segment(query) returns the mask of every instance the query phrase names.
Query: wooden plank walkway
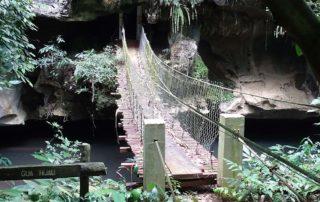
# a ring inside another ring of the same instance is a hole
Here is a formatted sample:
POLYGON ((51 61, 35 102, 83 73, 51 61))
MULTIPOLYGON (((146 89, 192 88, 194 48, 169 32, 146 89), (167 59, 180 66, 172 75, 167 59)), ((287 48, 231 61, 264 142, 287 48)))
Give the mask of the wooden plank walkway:
POLYGON ((178 148, 178 147, 168 135, 166 136, 165 149, 165 161, 168 168, 171 174, 177 178, 182 179, 189 179, 198 178, 202 174, 201 169, 200 169, 194 165, 182 150, 178 148))
MULTIPOLYGON (((166 120, 166 135, 165 160, 167 168, 167 172, 175 179, 187 183, 190 181, 196 181, 195 185, 208 184, 213 184, 216 182, 217 166, 217 159, 210 154, 210 152, 200 145, 186 132, 184 132, 178 121, 166 120)), ((126 144, 126 146, 121 146, 119 151, 124 152, 131 151, 134 155, 135 161, 139 168, 138 173, 139 177, 143 177, 143 156, 142 152, 143 150, 142 135, 138 130, 138 125, 135 119, 131 108, 127 83, 125 65, 119 66, 117 78, 119 86, 118 87, 118 93, 121 94, 121 98, 117 102, 118 108, 116 118, 118 120, 116 124, 118 136, 118 140, 121 141, 121 144, 126 144)), ((134 45, 129 47, 131 53, 137 64, 137 49, 134 45)), ((131 166, 134 164, 123 163, 123 166, 131 166)))

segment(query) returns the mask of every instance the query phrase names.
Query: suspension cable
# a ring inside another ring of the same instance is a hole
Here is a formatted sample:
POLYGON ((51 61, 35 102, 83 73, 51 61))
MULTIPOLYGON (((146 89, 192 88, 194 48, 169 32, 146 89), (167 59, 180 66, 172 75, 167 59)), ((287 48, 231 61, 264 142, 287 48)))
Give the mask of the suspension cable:
POLYGON ((169 186, 169 188, 171 192, 173 199, 175 199, 175 195, 173 187, 169 176, 167 172, 166 171, 166 166, 163 156, 161 152, 161 150, 159 146, 158 140, 154 140, 155 145, 160 158, 161 163, 165 172, 165 174, 166 180, 169 186))
POLYGON ((241 140, 248 145, 268 155, 281 162, 309 178, 316 182, 316 183, 320 185, 320 178, 319 178, 315 175, 306 171, 298 166, 278 155, 274 153, 254 142, 247 138, 240 135, 235 132, 230 128, 212 119, 206 115, 198 111, 198 110, 191 106, 185 103, 179 98, 177 97, 171 92, 159 85, 159 84, 155 83, 158 87, 168 94, 172 96, 176 101, 188 108, 196 114, 200 116, 204 119, 222 128, 228 132, 229 132, 229 135, 241 140))
MULTIPOLYGON (((222 124, 199 111, 195 108, 186 103, 182 100, 173 94, 163 82, 164 87, 157 83, 151 79, 152 82, 158 87, 173 98, 179 103, 188 108, 193 112, 204 119, 213 124, 222 128, 229 133, 225 133, 232 136, 232 137, 242 141, 249 146, 250 146, 272 157, 282 163, 288 166, 292 169, 302 174, 312 180, 318 184, 320 184, 320 179, 315 175, 306 171, 298 166, 280 156, 257 144, 249 139, 238 134, 231 129, 227 127, 222 124)), ((320 108, 320 107, 316 106, 298 103, 296 103, 288 101, 284 101, 284 102, 294 104, 311 107, 316 108, 320 108)), ((222 88, 226 90, 230 90, 234 91, 235 90, 222 87, 218 85, 214 87, 217 87, 222 88)), ((160 79, 158 75, 158 80, 162 82, 161 77, 160 79)), ((157 57, 153 52, 153 56, 157 57)), ((276 100, 279 101, 283 102, 283 100, 276 100)), ((142 34, 146 34, 143 31, 142 34)), ((145 44, 149 45, 149 42, 145 44)), ((162 69, 161 65, 157 65, 160 66, 162 69)), ((258 96, 256 97, 260 97, 262 96, 258 96)), ((185 75, 188 77, 190 76, 185 75)), ((209 84, 212 85, 214 84, 209 84)), ((270 98, 265 98, 268 99, 270 98)))
MULTIPOLYGON (((157 63, 159 64, 158 67, 161 67, 159 68, 170 70, 182 76, 191 80, 196 81, 203 84, 210 86, 215 87, 231 92, 240 94, 254 97, 264 99, 290 104, 307 107, 311 108, 320 109, 320 106, 316 105, 307 104, 290 101, 282 99, 272 98, 267 97, 249 93, 241 91, 242 90, 237 90, 219 85, 217 84, 210 83, 196 78, 192 77, 173 68, 167 64, 162 61, 157 55, 152 52, 153 57, 155 58, 157 63)), ((142 29, 142 33, 141 33, 144 38, 144 39, 148 40, 145 33, 143 27, 142 29)), ((152 50, 152 49, 149 42, 145 44, 149 47, 148 48, 152 50)))

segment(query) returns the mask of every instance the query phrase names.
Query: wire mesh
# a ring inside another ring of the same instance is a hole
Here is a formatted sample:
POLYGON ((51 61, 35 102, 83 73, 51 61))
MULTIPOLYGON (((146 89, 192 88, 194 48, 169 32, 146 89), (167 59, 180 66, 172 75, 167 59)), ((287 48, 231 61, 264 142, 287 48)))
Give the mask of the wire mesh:
MULTIPOLYGON (((130 95, 129 97, 134 116, 137 123, 140 134, 143 134, 143 118, 164 118, 166 125, 166 134, 176 128, 182 128, 180 135, 175 137, 177 143, 188 148, 188 141, 184 142, 185 138, 190 135, 208 150, 210 150, 212 145, 218 134, 219 105, 233 98, 233 93, 246 94, 222 86, 217 83, 209 83, 198 80, 181 73, 173 69, 169 66, 161 61, 154 53, 143 30, 141 36, 139 50, 140 54, 136 55, 136 61, 131 60, 123 29, 123 49, 126 65, 128 89, 130 95)), ((244 143, 252 146, 256 149, 274 158, 287 165, 292 169, 308 176, 305 172, 296 166, 275 154, 242 136, 244 143)), ((315 107, 310 105, 280 100, 274 100, 284 103, 309 107, 315 107)), ((230 135, 237 139, 236 134, 229 128, 230 135)), ((318 178, 312 178, 317 182, 318 178)))
POLYGON ((179 120, 180 124, 184 131, 179 138, 183 141, 183 136, 186 133, 192 136, 193 138, 207 149, 210 150, 212 144, 215 140, 218 134, 218 129, 216 125, 211 122, 204 119, 179 103, 170 95, 163 89, 165 89, 184 102, 193 107, 214 120, 218 120, 220 113, 219 107, 220 103, 228 101, 233 97, 232 93, 218 86, 218 83, 213 84, 207 83, 184 74, 173 69, 156 56, 152 49, 144 31, 142 31, 139 50, 143 62, 148 74, 152 80, 154 87, 156 90, 163 103, 164 111, 172 117, 170 118, 179 120), (163 88, 155 87, 158 85, 163 88))
POLYGON ((159 114, 154 107, 154 97, 153 92, 150 88, 151 82, 145 74, 141 68, 139 68, 139 56, 133 57, 129 56, 136 53, 128 48, 128 47, 125 35, 125 31, 123 28, 122 32, 123 36, 122 37, 122 43, 123 47, 122 48, 125 62, 126 72, 126 76, 129 94, 130 105, 130 109, 131 109, 136 123, 138 132, 141 136, 141 141, 142 143, 143 125, 143 119, 148 119, 157 118, 160 116, 156 116, 159 114))

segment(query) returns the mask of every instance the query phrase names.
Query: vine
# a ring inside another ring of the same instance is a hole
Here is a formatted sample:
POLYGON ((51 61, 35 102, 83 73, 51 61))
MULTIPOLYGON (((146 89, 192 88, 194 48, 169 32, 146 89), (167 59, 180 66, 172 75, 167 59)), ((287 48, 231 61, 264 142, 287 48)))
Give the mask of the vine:
POLYGON ((170 7, 171 31, 175 33, 181 31, 182 31, 183 27, 190 24, 192 20, 196 20, 197 16, 196 5, 202 2, 202 0, 191 0, 187 1, 175 0, 160 0, 160 5, 164 6, 165 7, 170 7))

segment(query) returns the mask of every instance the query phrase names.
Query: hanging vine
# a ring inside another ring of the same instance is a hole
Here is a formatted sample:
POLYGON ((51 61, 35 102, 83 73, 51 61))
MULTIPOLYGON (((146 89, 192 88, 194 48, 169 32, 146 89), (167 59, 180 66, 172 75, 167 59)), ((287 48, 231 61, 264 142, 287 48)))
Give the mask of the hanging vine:
POLYGON ((196 5, 202 2, 202 0, 188 0, 190 1, 184 0, 186 1, 178 0, 160 0, 160 5, 166 7, 170 7, 171 31, 175 33, 181 31, 185 25, 190 25, 191 21, 197 19, 197 16, 196 5))

